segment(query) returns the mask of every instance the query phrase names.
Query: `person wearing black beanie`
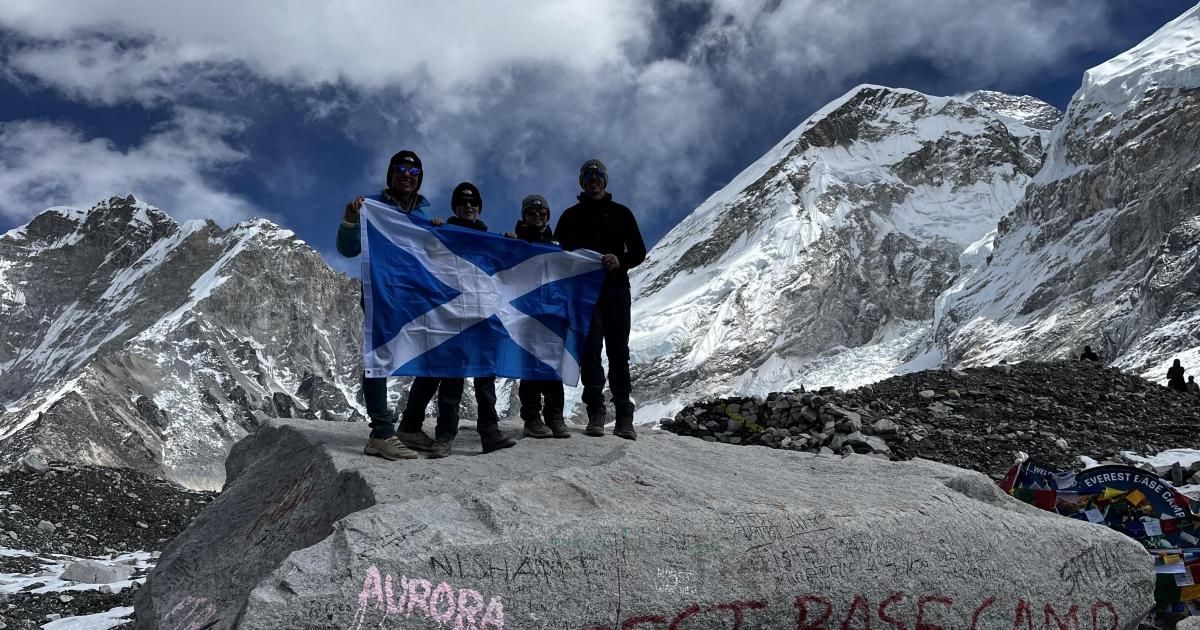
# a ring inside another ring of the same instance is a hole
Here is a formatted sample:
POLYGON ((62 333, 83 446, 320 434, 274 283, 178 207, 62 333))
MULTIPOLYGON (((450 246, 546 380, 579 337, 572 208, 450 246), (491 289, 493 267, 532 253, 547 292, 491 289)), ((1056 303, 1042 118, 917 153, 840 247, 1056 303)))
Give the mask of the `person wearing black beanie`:
MULTIPOLYGON (((421 428, 427 406, 436 392, 438 401, 438 421, 436 437, 428 450, 431 457, 444 457, 450 455, 453 439, 457 432, 460 405, 465 383, 463 378, 441 378, 419 377, 414 383, 401 419, 397 435, 407 444, 413 438, 425 437, 421 428)), ((484 454, 517 445, 515 441, 505 435, 499 428, 499 419, 496 409, 495 376, 473 378, 474 392, 478 410, 477 427, 484 454)), ((448 224, 487 232, 487 226, 478 218, 483 208, 482 196, 477 187, 469 182, 461 182, 451 193, 453 216, 446 220, 448 224)))
MULTIPOLYGON (((364 373, 362 385, 371 431, 364 452, 390 460, 417 458, 417 454, 410 449, 428 450, 433 442, 425 435, 425 440, 405 441, 398 437, 387 404, 387 378, 367 378, 364 373)), ((399 212, 423 219, 428 219, 424 209, 430 206, 428 200, 418 193, 423 179, 423 169, 420 158, 412 150, 401 150, 390 159, 385 177, 385 187, 379 194, 368 196, 373 200, 393 208, 399 212)), ((360 210, 366 197, 359 196, 344 207, 342 222, 337 232, 336 247, 338 252, 347 257, 358 256, 361 252, 360 210)))

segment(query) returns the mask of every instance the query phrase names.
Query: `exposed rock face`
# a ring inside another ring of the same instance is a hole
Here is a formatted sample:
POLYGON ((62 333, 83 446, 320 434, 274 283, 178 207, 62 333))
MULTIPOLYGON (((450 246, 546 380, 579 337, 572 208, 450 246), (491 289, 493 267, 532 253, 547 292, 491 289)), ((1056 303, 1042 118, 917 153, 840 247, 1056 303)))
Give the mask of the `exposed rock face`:
MULTIPOLYGON (((1011 467, 1020 451, 1045 464, 1066 468, 1077 467, 1079 455, 1099 461, 1120 461, 1124 450, 1152 455, 1172 448, 1200 448, 1200 399, 1096 363, 1074 362, 1029 363, 948 371, 925 371, 898 376, 854 390, 778 393, 759 399, 740 397, 698 402, 684 408, 675 419, 662 425, 668 430, 706 440, 816 452, 873 453, 898 459, 919 457, 983 472, 998 478, 1011 467)), ((1177 470, 1180 484, 1200 472, 1200 462, 1195 469, 1177 470)), ((1156 474, 1170 474, 1170 470, 1155 470, 1156 474)))
POLYGON ((231 445, 255 426, 254 409, 276 414, 282 405, 293 415, 343 421, 362 418, 356 398, 361 367, 361 320, 357 282, 331 270, 313 249, 268 221, 254 220, 223 230, 211 222, 193 221, 180 225, 159 210, 130 198, 112 198, 87 211, 56 207, 0 237, 0 369, 0 458, 15 459, 30 451, 83 463, 130 467, 161 474, 192 487, 218 488, 223 478, 222 461, 231 445))
POLYGON ((1181 357, 1189 370, 1200 364, 1200 297, 1200 172, 1195 167, 1200 151, 1200 9, 1196 7, 1131 50, 1089 71, 1068 109, 1066 120, 1055 132, 1045 166, 1026 191, 1026 197, 1000 225, 990 263, 962 279, 940 304, 935 333, 936 351, 946 365, 995 363, 1000 360, 1063 358, 1091 345, 1107 362, 1164 383, 1172 358, 1181 357))
POLYGON ((964 251, 994 229, 997 221, 1014 207, 1043 160, 1043 139, 1060 114, 1039 100, 983 91, 965 99, 930 96, 908 90, 862 85, 812 116, 776 147, 703 204, 663 238, 633 274, 635 299, 631 348, 640 420, 651 421, 676 412, 688 399, 723 393, 759 394, 798 386, 824 352, 902 339, 887 370, 902 361, 932 315, 934 299, 951 284, 964 265, 980 264, 987 251, 964 255, 964 251))
POLYGON ((673 625, 690 629, 879 627, 1010 629, 1014 627, 1133 628, 1153 603, 1153 564, 1138 543, 1108 530, 1046 513, 1008 498, 984 475, 925 461, 891 462, 868 457, 832 457, 763 449, 741 449, 653 432, 634 443, 614 440, 524 441, 517 447, 482 457, 387 462, 358 455, 359 433, 343 423, 266 421, 231 452, 226 490, 165 552, 136 601, 137 628, 301 628, 436 627, 607 630, 673 625), (1017 548, 1036 548, 1038 553, 1010 553, 1017 548))

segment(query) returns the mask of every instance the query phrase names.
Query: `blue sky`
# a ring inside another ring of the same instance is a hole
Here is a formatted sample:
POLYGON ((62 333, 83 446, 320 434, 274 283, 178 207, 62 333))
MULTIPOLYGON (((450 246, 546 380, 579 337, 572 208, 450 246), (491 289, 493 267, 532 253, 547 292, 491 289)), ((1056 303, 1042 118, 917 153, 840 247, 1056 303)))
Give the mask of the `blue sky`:
POLYGON ((601 157, 610 168, 610 192, 635 210, 650 244, 815 110, 860 83, 876 83, 944 95, 987 89, 1033 95, 1064 108, 1087 69, 1124 51, 1194 5, 1180 0, 658 0, 577 1, 453 0, 441 3, 311 0, 277 3, 66 0, 6 0, 0 9, 0 232, 23 223, 49 205, 89 206, 107 195, 134 193, 179 219, 210 218, 225 227, 250 216, 265 216, 297 232, 339 269, 353 271, 358 266, 333 252, 333 236, 346 200, 381 188, 387 156, 403 147, 417 150, 427 167, 424 188, 436 215, 448 215, 449 192, 458 181, 473 180, 485 195, 484 218, 495 232, 512 228, 522 196, 541 191, 558 212, 574 201, 578 165, 589 157, 601 157))

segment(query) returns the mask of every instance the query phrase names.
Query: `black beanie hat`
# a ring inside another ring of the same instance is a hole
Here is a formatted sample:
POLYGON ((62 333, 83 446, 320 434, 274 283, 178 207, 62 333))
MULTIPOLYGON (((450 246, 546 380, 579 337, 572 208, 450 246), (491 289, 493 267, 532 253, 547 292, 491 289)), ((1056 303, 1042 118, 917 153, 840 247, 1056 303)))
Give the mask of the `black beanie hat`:
POLYGON ((462 182, 453 189, 451 203, 452 209, 458 206, 462 201, 472 199, 477 200, 480 213, 483 211, 483 202, 482 197, 477 187, 469 182, 462 182))
MULTIPOLYGON (((391 178, 393 166, 400 164, 407 166, 414 166, 422 169, 422 164, 420 158, 412 150, 402 150, 391 157, 387 171, 385 175, 385 189, 391 189, 391 178)), ((417 176, 417 186, 414 192, 419 191, 423 178, 423 172, 417 176)))

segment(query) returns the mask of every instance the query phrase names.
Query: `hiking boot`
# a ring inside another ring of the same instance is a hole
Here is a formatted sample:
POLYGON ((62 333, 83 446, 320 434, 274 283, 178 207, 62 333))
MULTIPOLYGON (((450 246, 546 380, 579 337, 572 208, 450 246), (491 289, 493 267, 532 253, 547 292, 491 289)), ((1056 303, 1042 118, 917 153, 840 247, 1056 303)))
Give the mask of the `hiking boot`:
POLYGON ((550 418, 546 424, 546 425, 551 432, 554 438, 570 438, 571 436, 563 419, 560 417, 558 418, 550 418))
POLYGON ((390 460, 407 459, 414 459, 418 457, 417 453, 407 448, 394 434, 383 438, 369 438, 367 445, 364 448, 364 453, 368 455, 377 456, 390 460))
POLYGON ((483 430, 480 434, 483 452, 485 454, 515 446, 517 442, 503 433, 498 427, 483 430))
POLYGON ((633 426, 633 421, 631 417, 626 419, 617 419, 613 431, 613 435, 629 440, 636 440, 637 438, 636 432, 633 426))
POLYGON ((398 431, 395 436, 408 447, 414 450, 420 451, 431 452, 435 445, 435 441, 428 436, 423 430, 418 429, 417 431, 413 432, 398 431))
POLYGON ((429 448, 427 457, 432 459, 448 457, 451 453, 451 441, 443 438, 438 438, 433 440, 429 448))
POLYGON ((549 438, 554 435, 550 428, 538 418, 525 421, 523 433, 525 436, 540 439, 549 438))
POLYGON ((597 414, 590 414, 588 423, 584 431, 584 435, 595 437, 602 437, 604 434, 604 427, 606 423, 606 415, 603 411, 597 414))

